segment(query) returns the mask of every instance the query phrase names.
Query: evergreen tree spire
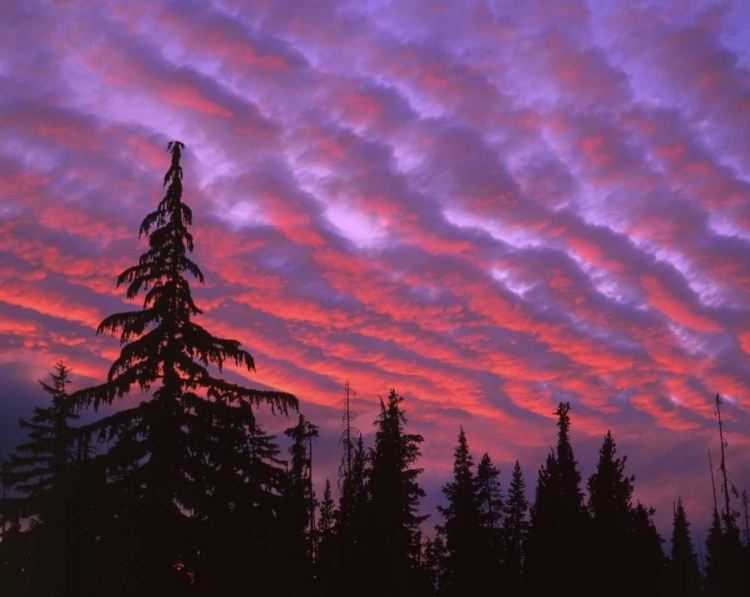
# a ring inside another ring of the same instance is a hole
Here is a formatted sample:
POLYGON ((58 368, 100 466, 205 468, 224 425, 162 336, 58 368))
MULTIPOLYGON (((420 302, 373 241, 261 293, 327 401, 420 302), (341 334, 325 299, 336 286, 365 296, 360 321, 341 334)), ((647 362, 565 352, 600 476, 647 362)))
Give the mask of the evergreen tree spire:
POLYGON ((495 467, 489 454, 485 452, 479 462, 475 479, 476 485, 476 498, 478 509, 477 563, 479 568, 476 577, 477 585, 493 592, 499 592, 506 581, 505 577, 502 532, 503 509, 504 505, 500 480, 500 470, 495 467))
POLYGON ((320 508, 320 512, 318 526, 318 531, 321 537, 324 538, 333 532, 335 519, 335 507, 332 495, 331 484, 329 479, 326 479, 323 496, 320 508))
POLYGON ((50 373, 52 384, 39 380, 41 387, 52 399, 49 407, 35 407, 33 416, 31 420, 20 419, 19 426, 28 431, 29 441, 18 446, 16 453, 11 455, 6 463, 3 477, 6 484, 25 494, 25 498, 23 502, 24 516, 31 516, 40 524, 44 524, 49 513, 47 509, 52 495, 76 460, 76 438, 71 423, 79 418, 67 391, 70 380, 70 371, 61 360, 55 366, 55 372, 50 373))
POLYGON ((569 436, 570 424, 570 404, 561 402, 554 414, 558 417, 557 424, 558 430, 557 463, 560 484, 559 488, 564 507, 568 509, 570 513, 579 516, 583 509, 583 494, 580 488, 581 476, 577 466, 569 436))
POLYGON ((3 485, 12 488, 23 496, 14 499, 6 498, 4 504, 11 514, 11 520, 29 522, 34 549, 27 571, 32 592, 40 597, 56 595, 59 590, 66 594, 80 589, 79 578, 82 574, 80 553, 83 541, 76 501, 76 479, 81 454, 72 422, 79 419, 68 393, 70 369, 60 360, 50 374, 51 384, 39 380, 41 387, 52 399, 48 407, 35 407, 31 420, 20 419, 19 424, 28 434, 28 441, 21 444, 4 464, 2 472, 3 485))
POLYGON ((504 509, 503 530, 504 546, 508 592, 511 596, 519 595, 521 590, 523 563, 526 540, 527 540, 529 524, 527 518, 529 505, 525 495, 525 483, 520 463, 516 460, 513 470, 506 503, 504 509))
POLYGON ((127 299, 134 299, 141 291, 145 292, 142 310, 113 314, 100 323, 96 334, 120 334, 121 352, 110 368, 107 383, 76 391, 73 397, 82 405, 109 403, 131 391, 133 384, 148 392, 153 384, 160 383, 152 397, 163 402, 180 399, 186 402, 195 402, 194 391, 201 388, 209 399, 247 402, 253 404, 266 404, 285 413, 288 408, 297 408, 296 399, 289 393, 249 389, 212 376, 206 366, 211 362, 221 371, 226 361, 254 372, 254 358, 235 340, 215 337, 193 321, 193 317, 202 313, 193 301, 187 274, 193 275, 202 285, 205 277, 197 264, 187 256, 194 248, 193 236, 187 229, 192 223, 192 210, 182 199, 183 170, 180 164, 184 144, 178 141, 168 143, 168 150, 171 154, 171 165, 164 177, 164 185, 169 184, 166 194, 155 210, 145 217, 140 227, 139 236, 147 236, 149 248, 141 257, 138 264, 127 269, 118 276, 117 287, 127 284, 127 299))
POLYGON ((721 593, 721 589, 726 572, 723 559, 722 558, 723 534, 719 512, 716 506, 712 509, 712 521, 706 541, 706 585, 708 593, 711 597, 718 597, 721 593))
POLYGON ((315 564, 315 588, 314 595, 324 597, 335 594, 340 581, 340 564, 338 538, 336 530, 336 512, 332 492, 330 480, 326 479, 322 500, 320 506, 318 528, 318 546, 315 564))
POLYGON ((336 524, 337 536, 341 566, 340 573, 339 591, 346 593, 367 574, 366 548, 367 543, 369 499, 366 486, 366 479, 369 474, 367 454, 364 447, 363 437, 359 434, 352 457, 351 473, 343 479, 336 524))
POLYGON ((665 560, 661 545, 663 540, 658 533, 652 519, 655 509, 646 507, 639 502, 632 508, 629 543, 629 557, 623 568, 629 572, 623 583, 630 588, 623 594, 630 595, 652 595, 657 596, 662 594, 661 586, 664 569, 665 560))
POLYGON ((470 453, 463 426, 458 434, 458 443, 454 452, 453 480, 443 486, 442 490, 448 501, 447 507, 438 506, 438 510, 445 520, 445 524, 437 528, 446 539, 447 556, 445 583, 448 595, 457 596, 475 593, 480 588, 474 585, 478 580, 480 560, 479 561, 481 536, 479 520, 479 502, 477 492, 477 481, 473 470, 474 466, 473 458, 470 453))
MULTIPOLYGON (((351 402, 352 398, 357 392, 351 388, 349 381, 347 380, 344 387, 345 391, 344 402, 344 413, 342 417, 342 422, 344 427, 341 440, 344 447, 344 452, 341 465, 339 469, 340 477, 344 479, 351 474, 353 463, 353 457, 355 449, 355 443, 352 436, 352 432, 357 430, 351 424, 352 413, 351 410, 351 402)), ((342 486, 346 483, 342 483, 342 486)))
POLYGON ((628 575, 627 565, 630 555, 630 533, 632 525, 632 498, 634 477, 625 475, 625 464, 628 457, 616 458, 617 451, 615 442, 609 430, 603 441, 596 470, 590 477, 587 484, 589 496, 588 507, 591 514, 591 548, 598 557, 598 564, 592 571, 592 584, 596 590, 614 595, 629 595, 632 588, 628 581, 618 582, 616 586, 612 586, 612 579, 628 575))
POLYGON ((419 446, 423 441, 422 435, 405 433, 407 419, 401 405, 403 398, 392 389, 386 401, 380 400, 380 414, 376 421, 375 447, 371 449, 367 486, 369 496, 368 505, 368 521, 369 531, 366 535, 368 563, 372 566, 366 591, 373 595, 390 595, 394 597, 405 597, 409 595, 417 574, 421 546, 419 540, 419 524, 429 516, 418 514, 419 500, 426 494, 416 481, 423 469, 413 467, 421 454, 419 446))
POLYGON ((203 283, 204 276, 197 264, 188 257, 195 245, 187 226, 192 224, 192 210, 183 200, 182 142, 174 141, 167 145, 172 161, 164 177, 165 196, 141 224, 139 235, 147 237, 149 246, 137 263, 120 274, 116 286, 127 285, 127 299, 133 299, 143 292, 142 310, 114 314, 101 321, 96 333, 119 335, 121 347, 104 383, 72 393, 71 398, 77 405, 99 407, 127 394, 136 386, 149 394, 139 405, 119 411, 89 426, 88 430, 111 443, 106 455, 107 469, 111 484, 112 525, 101 541, 101 551, 112 550, 108 561, 120 571, 113 574, 112 587, 133 594, 157 593, 178 594, 200 579, 195 578, 195 560, 201 549, 195 545, 190 514, 200 501, 198 488, 212 485, 213 471, 223 467, 223 451, 213 449, 210 439, 222 433, 222 427, 206 428, 206 422, 235 421, 234 428, 243 428, 253 406, 265 404, 281 412, 297 407, 296 397, 284 392, 254 390, 215 376, 207 367, 214 364, 221 373, 226 362, 253 372, 255 360, 236 340, 216 337, 192 320, 201 313, 192 298, 188 275, 203 283), (226 405, 240 410, 225 410, 226 405))
POLYGON ((569 439, 570 419, 570 403, 560 403, 556 411, 558 432, 557 455, 550 453, 545 464, 540 468, 534 505, 531 508, 530 530, 527 544, 526 567, 524 575, 526 590, 535 593, 544 593, 566 589, 580 589, 581 583, 586 580, 582 571, 583 554, 587 544, 585 536, 588 525, 580 484, 581 478, 569 439))
POLYGON ((697 558, 690 535, 690 525, 682 502, 679 498, 673 517, 672 545, 669 569, 669 587, 671 594, 675 597, 696 597, 701 594, 701 581, 697 558))
POLYGON ((493 532, 499 530, 504 508, 501 485, 499 480, 500 470, 495 467, 489 454, 484 452, 477 467, 476 480, 479 523, 483 528, 493 532))

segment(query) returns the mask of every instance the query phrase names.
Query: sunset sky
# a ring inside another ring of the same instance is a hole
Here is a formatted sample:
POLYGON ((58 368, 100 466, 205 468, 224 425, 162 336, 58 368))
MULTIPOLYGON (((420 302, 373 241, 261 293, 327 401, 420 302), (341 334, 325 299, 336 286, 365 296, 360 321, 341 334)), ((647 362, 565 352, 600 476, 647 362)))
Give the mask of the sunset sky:
MULTIPOLYGON (((160 183, 169 163, 168 140, 184 141, 185 200, 194 210, 195 259, 206 274, 206 286, 193 285, 202 325, 217 335, 239 339, 256 359, 257 373, 228 372, 248 385, 291 391, 322 434, 316 448, 316 481, 337 477, 343 383, 351 381, 357 425, 370 446, 378 397, 393 388, 403 395, 411 430, 423 434, 424 512, 432 512, 452 468, 452 454, 460 424, 476 457, 489 450, 507 489, 511 464, 519 458, 532 500, 538 467, 555 441, 554 409, 559 400, 572 402, 573 446, 585 481, 593 469, 603 436, 610 428, 636 479, 636 498, 657 508, 658 529, 669 538, 673 500, 682 495, 695 530, 704 540, 712 502, 707 447, 719 461, 714 395, 724 396, 730 475, 739 489, 750 488, 750 8, 747 2, 481 1, 81 1, 5 0, 0 7, 0 447, 6 454, 22 437, 15 421, 48 399, 37 384, 61 357, 73 369, 74 388, 101 382, 119 350, 119 340, 95 335, 97 324, 110 313, 140 308, 114 282, 148 246, 137 234, 140 221, 164 195, 160 183)), ((269 431, 279 432, 295 418, 263 416, 269 431)), ((145 397, 135 391, 117 406, 136 404, 145 397)))

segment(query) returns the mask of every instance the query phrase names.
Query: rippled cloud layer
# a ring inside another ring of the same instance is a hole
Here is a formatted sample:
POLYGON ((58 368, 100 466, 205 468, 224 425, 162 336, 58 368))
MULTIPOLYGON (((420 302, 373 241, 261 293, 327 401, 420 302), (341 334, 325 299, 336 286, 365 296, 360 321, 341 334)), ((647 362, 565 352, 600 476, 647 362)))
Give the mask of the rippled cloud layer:
POLYGON ((369 435, 379 395, 394 387, 404 395, 412 426, 427 437, 422 463, 433 502, 449 470, 458 426, 464 425, 474 451, 488 450, 505 471, 520 457, 530 489, 555 432, 552 412, 559 400, 573 403, 574 446, 585 477, 592 471, 601 438, 610 428, 637 477, 636 494, 668 520, 670 502, 680 494, 700 527, 707 523, 710 493, 706 447, 718 446, 713 399, 718 391, 725 399, 731 472, 738 487, 750 485, 750 30, 750 10, 740 2, 500 2, 384 1, 50 2, 9 1, 0 24, 0 360, 5 428, 43 398, 33 385, 62 357, 83 384, 101 380, 118 350, 118 341, 93 334, 104 315, 134 307, 114 285, 116 275, 135 261, 146 245, 136 237, 140 220, 158 202, 168 139, 185 141, 186 200, 195 210, 196 259, 206 273, 207 285, 194 290, 204 325, 215 333, 237 338, 254 354, 259 370, 245 381, 295 392, 324 431, 320 477, 336 475, 343 383, 357 388, 357 425, 369 435))

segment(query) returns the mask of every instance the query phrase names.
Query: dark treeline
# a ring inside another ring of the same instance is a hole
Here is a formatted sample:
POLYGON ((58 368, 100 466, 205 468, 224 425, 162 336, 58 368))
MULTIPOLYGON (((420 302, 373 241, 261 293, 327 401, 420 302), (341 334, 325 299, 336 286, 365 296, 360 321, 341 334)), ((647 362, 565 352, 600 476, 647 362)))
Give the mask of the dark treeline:
POLYGON ((275 595, 309 597, 360 595, 371 597, 580 594, 748 597, 750 560, 747 493, 738 512, 731 504, 740 497, 727 477, 724 431, 717 397, 721 452, 719 469, 721 505, 715 487, 712 523, 704 547, 692 544, 687 514, 680 500, 675 505, 670 554, 666 555, 652 519, 654 510, 633 499, 634 479, 609 432, 604 436, 597 467, 584 486, 570 440, 570 404, 561 402, 557 410, 557 444, 538 471, 533 503, 527 502, 526 481, 517 460, 504 491, 500 471, 486 452, 476 462, 463 427, 458 432, 452 479, 443 486, 442 520, 431 538, 422 535, 427 515, 420 515, 420 435, 409 433, 402 397, 394 390, 380 400, 371 447, 350 425, 349 388, 347 383, 337 503, 329 479, 320 497, 312 485, 313 446, 320 429, 300 414, 297 398, 285 392, 252 390, 219 377, 226 363, 254 371, 254 358, 234 340, 216 337, 192 320, 202 312, 193 301, 186 273, 203 283, 203 273, 192 260, 191 210, 182 200, 181 142, 168 145, 173 160, 164 180, 166 195, 140 227, 150 246, 136 264, 118 276, 130 299, 143 295, 142 310, 107 316, 96 333, 119 335, 122 347, 103 384, 71 391, 71 370, 61 361, 41 387, 51 401, 20 422, 28 437, 2 464, 0 514, 0 596, 275 595), (260 407, 282 414, 296 413, 296 423, 286 428, 288 454, 255 418, 260 407), (83 424, 78 413, 113 403, 137 388, 145 392, 145 400, 83 424))

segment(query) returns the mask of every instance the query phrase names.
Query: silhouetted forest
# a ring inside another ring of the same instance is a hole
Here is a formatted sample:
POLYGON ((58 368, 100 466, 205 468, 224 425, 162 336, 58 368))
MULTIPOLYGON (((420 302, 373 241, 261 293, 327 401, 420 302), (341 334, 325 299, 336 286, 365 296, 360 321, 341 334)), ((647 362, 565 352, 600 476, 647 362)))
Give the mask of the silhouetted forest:
POLYGON ((220 377, 226 363, 254 371, 254 359, 236 340, 216 337, 193 320, 201 311, 192 299, 188 275, 202 283, 204 274, 188 255, 193 251, 192 212, 182 199, 181 142, 171 142, 171 165, 164 178, 167 194, 142 223, 139 235, 148 238, 149 249, 116 280, 131 300, 142 296, 141 310, 114 314, 102 320, 96 333, 119 335, 122 347, 103 384, 72 390, 69 365, 60 361, 40 387, 51 400, 20 422, 28 437, 2 464, 0 592, 3 596, 279 595, 284 596, 465 596, 482 595, 743 596, 750 595, 750 559, 747 493, 740 497, 728 478, 720 398, 716 398, 720 445, 719 484, 705 547, 693 545, 686 510, 677 498, 669 555, 652 521, 654 510, 633 499, 634 480, 609 431, 603 439, 596 469, 584 485, 570 441, 571 407, 565 402, 557 407, 557 444, 537 472, 533 503, 528 503, 525 476, 517 460, 505 488, 498 469, 487 452, 475 460, 463 427, 458 431, 452 478, 442 488, 441 520, 432 537, 423 536, 427 515, 420 515, 420 435, 410 433, 402 396, 393 390, 379 402, 372 447, 351 426, 347 384, 337 502, 329 479, 320 498, 312 483, 313 447, 320 429, 300 413, 297 398, 286 392, 253 390, 220 377), (258 407, 296 417, 285 433, 291 446, 286 454, 256 419, 258 407), (146 390, 146 400, 82 424, 78 413, 112 404, 135 389, 146 390))

